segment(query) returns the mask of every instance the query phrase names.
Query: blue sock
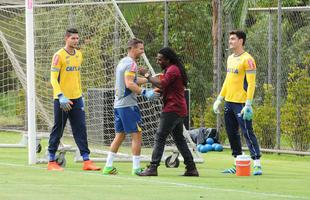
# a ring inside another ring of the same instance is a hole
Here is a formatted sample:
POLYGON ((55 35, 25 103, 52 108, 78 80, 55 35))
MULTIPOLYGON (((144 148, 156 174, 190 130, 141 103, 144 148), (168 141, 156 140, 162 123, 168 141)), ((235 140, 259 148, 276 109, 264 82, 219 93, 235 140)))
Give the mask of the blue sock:
POLYGON ((83 153, 85 154, 82 154, 83 161, 85 161, 89 160, 89 154, 87 153, 83 153))
POLYGON ((52 162, 50 161, 55 161, 56 160, 56 156, 55 153, 49 153, 49 161, 52 162))

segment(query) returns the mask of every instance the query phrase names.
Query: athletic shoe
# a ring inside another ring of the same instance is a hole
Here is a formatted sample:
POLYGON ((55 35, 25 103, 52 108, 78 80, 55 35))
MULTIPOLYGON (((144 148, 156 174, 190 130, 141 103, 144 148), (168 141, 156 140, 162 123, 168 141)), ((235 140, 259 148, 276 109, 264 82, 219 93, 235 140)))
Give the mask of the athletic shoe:
POLYGON ((229 174, 235 174, 236 172, 236 167, 234 164, 233 167, 226 169, 223 171, 222 172, 222 173, 229 174))
POLYGON ((139 176, 158 176, 157 168, 158 166, 154 164, 149 164, 151 165, 148 165, 146 169, 139 174, 139 176))
POLYGON ((84 160, 83 170, 87 170, 100 171, 101 169, 101 167, 97 167, 91 160, 86 160, 85 162, 84 160))
POLYGON ((112 166, 113 167, 104 167, 103 171, 103 175, 116 175, 118 173, 116 168, 112 166))
POLYGON ((186 165, 186 170, 183 175, 184 176, 199 176, 199 174, 196 167, 195 166, 193 167, 187 167, 186 165))
POLYGON ((61 167, 59 165, 56 161, 51 161, 47 163, 49 164, 48 165, 47 169, 50 171, 63 171, 65 170, 61 167))
POLYGON ((142 168, 138 168, 136 169, 132 169, 132 175, 138 175, 138 176, 142 173, 144 169, 142 168))
POLYGON ((253 171, 253 175, 256 175, 254 176, 258 175, 262 175, 262 167, 260 166, 254 166, 253 171))

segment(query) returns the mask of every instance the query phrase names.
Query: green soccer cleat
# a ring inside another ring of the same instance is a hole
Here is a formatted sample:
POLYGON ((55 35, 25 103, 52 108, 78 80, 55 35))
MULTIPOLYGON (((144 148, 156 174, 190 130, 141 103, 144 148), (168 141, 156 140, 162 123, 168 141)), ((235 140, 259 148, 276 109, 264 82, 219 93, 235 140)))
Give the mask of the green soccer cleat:
POLYGON ((104 167, 103 171, 103 175, 116 175, 118 173, 116 168, 114 167, 104 167))
POLYGON ((260 166, 254 166, 253 170, 253 174, 254 176, 261 175, 262 175, 262 167, 260 166))
POLYGON ((234 164, 233 167, 226 169, 223 171, 222 172, 222 173, 229 174, 235 174, 236 172, 236 167, 234 164))
POLYGON ((138 175, 138 176, 142 173, 144 169, 142 168, 138 168, 136 169, 132 169, 132 175, 138 175))

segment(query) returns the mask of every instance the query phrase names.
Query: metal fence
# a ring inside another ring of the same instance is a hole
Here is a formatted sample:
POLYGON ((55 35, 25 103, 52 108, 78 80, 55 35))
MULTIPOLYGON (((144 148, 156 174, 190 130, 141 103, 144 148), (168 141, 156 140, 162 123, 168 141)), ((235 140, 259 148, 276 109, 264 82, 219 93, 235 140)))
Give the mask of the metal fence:
MULTIPOLYGON (((309 36, 310 26, 309 22, 310 16, 310 7, 268 8, 252 8, 248 10, 246 19, 242 23, 237 16, 233 17, 229 12, 222 15, 223 38, 222 43, 223 48, 227 47, 225 40, 230 29, 243 28, 247 33, 247 40, 246 49, 255 59, 257 63, 257 79, 256 92, 254 102, 254 129, 263 148, 274 149, 291 149, 297 151, 309 151, 310 135, 310 106, 306 99, 310 99, 309 92, 309 86, 310 82, 309 75, 310 37, 309 36), (239 24, 235 24, 236 20, 239 24)), ((224 51, 223 61, 225 61, 229 52, 224 51)))
POLYGON ((191 127, 195 128, 203 126, 219 128, 222 143, 228 144, 225 131, 223 127, 223 116, 215 116, 212 110, 212 105, 225 77, 226 58, 231 53, 227 50, 228 34, 229 30, 237 28, 245 29, 247 35, 246 50, 255 58, 257 65, 257 83, 254 104, 254 129, 263 148, 274 149, 287 149, 299 151, 309 151, 310 135, 310 105, 308 101, 310 97, 309 81, 310 49, 310 10, 309 6, 285 8, 254 8, 242 9, 242 12, 234 12, 225 7, 225 1, 187 0, 159 0, 153 1, 134 0, 130 1, 117 1, 135 36, 145 40, 146 54, 156 72, 160 71, 154 60, 159 49, 165 46, 170 46, 175 49, 182 59, 186 67, 190 80, 189 88, 191 89, 191 127))
POLYGON ((146 43, 146 53, 153 67, 157 70, 154 58, 160 48, 167 45, 173 47, 182 58, 186 66, 190 78, 191 100, 192 98, 191 109, 192 122, 191 127, 195 128, 203 126, 219 128, 222 142, 228 144, 225 131, 223 127, 223 116, 216 117, 212 111, 212 105, 225 77, 226 59, 231 52, 227 51, 228 34, 231 29, 242 29, 246 31, 247 35, 246 50, 255 58, 257 65, 257 81, 254 108, 254 129, 263 148, 302 151, 309 151, 310 133, 310 124, 309 104, 306 99, 309 99, 309 50, 310 10, 309 6, 276 8, 248 8, 240 16, 226 9, 222 2, 218 1, 218 7, 217 46, 213 45, 212 30, 212 4, 204 1, 170 1, 168 2, 160 2, 133 4, 125 3, 120 5, 135 35, 143 39, 146 43), (146 14, 151 12, 155 15, 150 16, 146 14), (279 12, 281 17, 277 17, 279 12))

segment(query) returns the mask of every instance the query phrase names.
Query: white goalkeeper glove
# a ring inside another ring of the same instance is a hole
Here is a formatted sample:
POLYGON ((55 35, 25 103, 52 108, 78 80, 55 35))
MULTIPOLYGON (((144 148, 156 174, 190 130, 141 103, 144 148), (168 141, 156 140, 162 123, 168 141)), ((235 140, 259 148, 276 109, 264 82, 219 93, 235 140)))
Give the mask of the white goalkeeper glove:
POLYGON ((247 100, 245 104, 245 105, 241 111, 242 116, 243 114, 243 119, 246 120, 250 121, 251 120, 253 116, 252 101, 253 100, 247 100))
POLYGON ((214 102, 213 106, 213 110, 215 114, 219 114, 220 113, 219 108, 219 106, 224 98, 225 97, 219 96, 218 96, 216 101, 214 102))
POLYGON ((62 93, 58 94, 58 95, 60 106, 61 109, 66 112, 70 111, 72 109, 71 105, 74 103, 72 101, 65 97, 63 93, 62 93))

